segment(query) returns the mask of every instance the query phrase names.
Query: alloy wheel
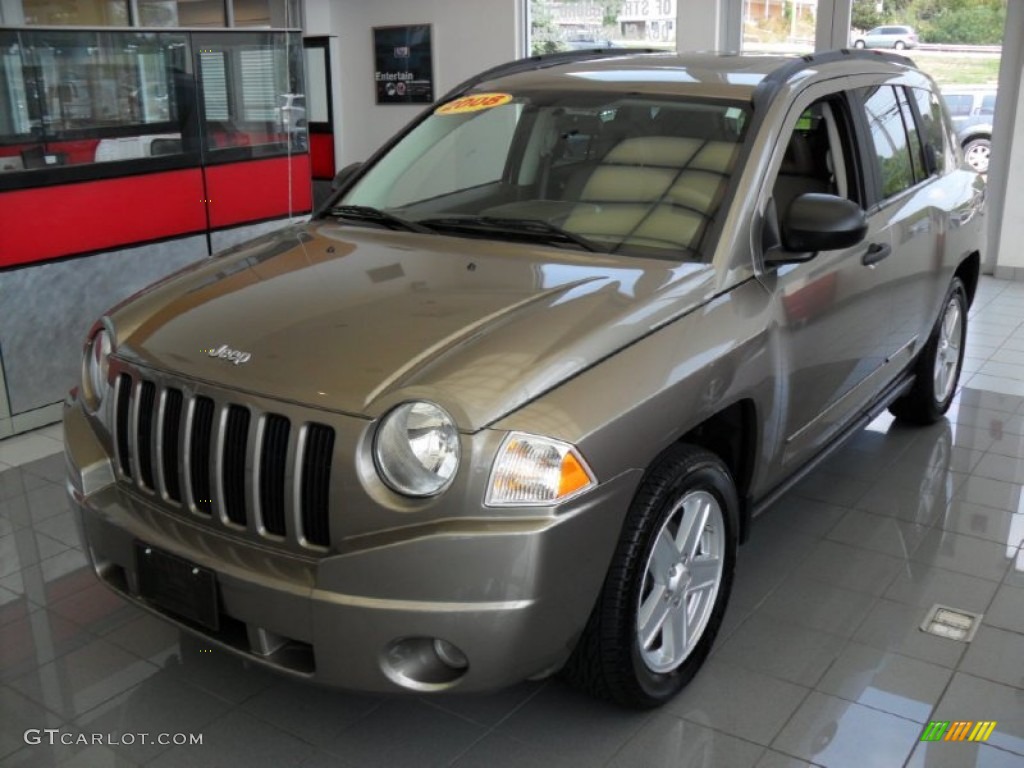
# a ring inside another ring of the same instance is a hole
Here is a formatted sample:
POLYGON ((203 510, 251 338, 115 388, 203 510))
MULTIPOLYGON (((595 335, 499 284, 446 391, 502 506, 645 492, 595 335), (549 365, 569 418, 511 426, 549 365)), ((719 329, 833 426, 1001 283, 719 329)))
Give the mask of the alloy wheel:
POLYGON ((700 640, 713 610, 722 579, 725 549, 724 519, 720 503, 714 495, 704 490, 694 490, 684 495, 666 518, 657 534, 646 565, 637 614, 637 638, 640 655, 648 669, 656 673, 671 672, 683 663, 700 640))
POLYGON ((937 401, 941 403, 947 400, 956 381, 961 359, 960 351, 963 334, 963 317, 960 303, 954 296, 947 304, 941 322, 934 366, 934 391, 937 401))

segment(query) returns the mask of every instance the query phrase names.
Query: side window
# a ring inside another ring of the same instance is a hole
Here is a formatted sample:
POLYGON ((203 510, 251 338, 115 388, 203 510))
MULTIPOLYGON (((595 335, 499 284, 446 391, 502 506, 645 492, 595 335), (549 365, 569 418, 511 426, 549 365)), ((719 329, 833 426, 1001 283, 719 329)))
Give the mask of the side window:
POLYGON ((947 160, 948 144, 941 104, 937 95, 925 89, 919 88, 910 88, 910 93, 916 102, 921 124, 922 150, 924 154, 926 166, 932 175, 944 175, 947 169, 947 160))
POLYGON ((805 193, 824 193, 836 195, 859 202, 860 196, 854 157, 850 147, 846 102, 836 96, 813 103, 801 114, 787 141, 781 165, 771 189, 777 216, 781 220, 794 199, 805 193))
POLYGON ((914 185, 914 169, 901 109, 894 89, 890 86, 879 86, 862 90, 864 107, 873 144, 875 163, 881 182, 883 198, 890 198, 914 185))

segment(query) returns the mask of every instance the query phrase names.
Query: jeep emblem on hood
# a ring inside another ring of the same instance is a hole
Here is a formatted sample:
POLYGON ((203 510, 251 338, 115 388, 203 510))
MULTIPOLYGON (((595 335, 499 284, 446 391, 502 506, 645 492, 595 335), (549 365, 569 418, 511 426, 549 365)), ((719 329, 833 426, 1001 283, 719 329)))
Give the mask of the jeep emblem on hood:
POLYGON ((236 365, 244 364, 252 358, 250 353, 232 349, 226 345, 222 345, 217 348, 211 348, 207 353, 211 357, 224 359, 236 365))

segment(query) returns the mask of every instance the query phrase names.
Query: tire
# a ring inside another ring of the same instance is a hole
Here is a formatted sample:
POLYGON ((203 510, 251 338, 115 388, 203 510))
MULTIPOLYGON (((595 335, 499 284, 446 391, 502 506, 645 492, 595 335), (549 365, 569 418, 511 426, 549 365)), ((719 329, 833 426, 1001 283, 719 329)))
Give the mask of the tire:
POLYGON ((897 40, 894 45, 894 49, 900 51, 904 50, 906 47, 905 43, 903 41, 897 40))
POLYGON ((991 147, 991 139, 979 137, 966 142, 963 147, 964 158, 970 167, 978 173, 987 173, 990 161, 991 147))
POLYGON ((735 485, 725 464, 714 454, 691 445, 678 445, 669 450, 650 468, 629 509, 602 590, 581 637, 562 674, 583 691, 628 707, 643 709, 660 706, 677 694, 693 677, 707 657, 719 629, 731 589, 737 548, 738 500, 735 485), (641 612, 644 618, 646 643, 641 643, 641 612), (694 585, 693 578, 705 579, 694 585))
POLYGON ((854 47, 858 49, 863 49, 867 46, 864 40, 858 40, 854 42, 854 47))
POLYGON ((926 345, 922 350, 915 365, 915 382, 910 392, 893 403, 889 409, 898 419, 915 424, 927 425, 938 421, 947 411, 954 396, 962 367, 967 329, 968 302, 965 288, 959 277, 955 276, 943 301, 939 317, 926 345))

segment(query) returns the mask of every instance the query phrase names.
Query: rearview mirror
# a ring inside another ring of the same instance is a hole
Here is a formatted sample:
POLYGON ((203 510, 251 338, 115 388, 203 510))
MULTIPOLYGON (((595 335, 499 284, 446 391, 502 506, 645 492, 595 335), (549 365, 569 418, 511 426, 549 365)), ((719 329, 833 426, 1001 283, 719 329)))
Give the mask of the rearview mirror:
POLYGON ((868 225, 865 214, 858 204, 841 197, 819 193, 806 193, 794 199, 782 219, 780 231, 782 246, 765 255, 765 262, 778 263, 807 260, 810 254, 825 251, 851 247, 862 241, 867 233, 868 225))

